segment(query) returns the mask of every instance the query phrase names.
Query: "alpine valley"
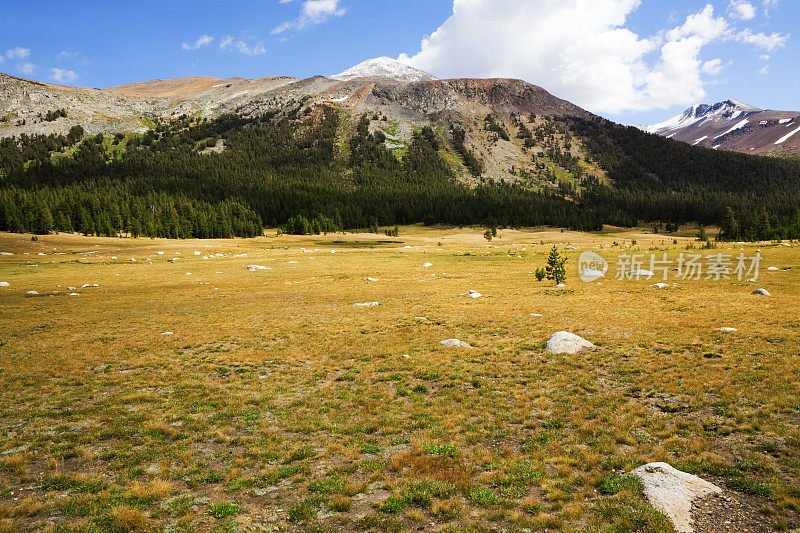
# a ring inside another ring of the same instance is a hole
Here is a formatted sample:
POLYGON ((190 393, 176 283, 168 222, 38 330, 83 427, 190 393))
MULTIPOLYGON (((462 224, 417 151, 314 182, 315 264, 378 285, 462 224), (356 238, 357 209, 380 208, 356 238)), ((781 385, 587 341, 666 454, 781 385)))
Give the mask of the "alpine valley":
POLYGON ((0 230, 19 232, 77 231, 85 234, 178 237, 260 236, 264 227, 280 227, 291 234, 414 223, 501 226, 559 226, 579 230, 600 230, 605 225, 665 224, 670 229, 687 222, 722 225, 720 239, 800 238, 800 159, 792 154, 800 145, 798 113, 764 111, 731 101, 711 106, 696 106, 666 123, 641 129, 612 123, 524 81, 511 79, 441 79, 388 58, 377 58, 335 75, 302 79, 274 75, 257 79, 197 77, 149 81, 102 89, 64 87, 0 74, 0 230), (778 151, 783 157, 758 156, 778 151))

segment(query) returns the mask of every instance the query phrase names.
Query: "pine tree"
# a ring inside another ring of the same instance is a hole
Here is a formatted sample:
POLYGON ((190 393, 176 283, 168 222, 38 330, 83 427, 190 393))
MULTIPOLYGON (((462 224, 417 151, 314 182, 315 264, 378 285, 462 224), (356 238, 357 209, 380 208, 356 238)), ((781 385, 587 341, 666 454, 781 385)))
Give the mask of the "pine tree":
POLYGON ((565 257, 561 258, 556 245, 553 247, 548 258, 547 264, 545 268, 547 279, 555 281, 556 285, 563 284, 566 280, 566 272, 565 265, 567 258, 565 257))

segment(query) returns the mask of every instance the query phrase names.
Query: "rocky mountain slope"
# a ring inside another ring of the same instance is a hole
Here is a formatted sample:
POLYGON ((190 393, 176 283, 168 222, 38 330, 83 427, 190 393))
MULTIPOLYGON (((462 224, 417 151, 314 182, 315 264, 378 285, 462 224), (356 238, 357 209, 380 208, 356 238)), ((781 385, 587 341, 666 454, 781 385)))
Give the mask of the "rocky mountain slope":
MULTIPOLYGON (((185 115, 194 120, 232 113, 247 117, 274 111, 310 111, 321 106, 334 106, 350 119, 344 121, 343 139, 350 135, 357 117, 365 114, 374 119, 370 129, 384 132, 387 146, 400 156, 411 142, 414 132, 425 126, 432 126, 443 139, 451 139, 453 128, 465 131, 464 145, 483 163, 484 178, 496 180, 543 179, 554 184, 573 175, 565 161, 557 162, 545 152, 558 146, 559 152, 581 161, 582 172, 600 177, 602 173, 590 163, 578 140, 571 140, 550 123, 551 119, 564 116, 591 117, 590 113, 535 86, 519 80, 503 79, 478 80, 472 79, 441 80, 388 58, 367 61, 331 78, 318 76, 307 79, 271 76, 252 80, 240 78, 193 77, 135 83, 104 89, 82 89, 35 82, 0 74, 0 137, 28 134, 66 133, 73 125, 80 125, 89 133, 144 133, 160 121, 173 119, 185 115), (67 115, 48 121, 47 112, 62 109, 67 115), (524 136, 517 136, 518 131, 528 131, 524 136)), ((452 166, 466 180, 476 178, 451 151, 452 166)))
POLYGON ((691 144, 715 149, 760 154, 775 154, 800 151, 800 112, 792 112, 764 110, 733 100, 729 100, 712 105, 695 105, 684 112, 662 123, 643 127, 645 131, 691 144))

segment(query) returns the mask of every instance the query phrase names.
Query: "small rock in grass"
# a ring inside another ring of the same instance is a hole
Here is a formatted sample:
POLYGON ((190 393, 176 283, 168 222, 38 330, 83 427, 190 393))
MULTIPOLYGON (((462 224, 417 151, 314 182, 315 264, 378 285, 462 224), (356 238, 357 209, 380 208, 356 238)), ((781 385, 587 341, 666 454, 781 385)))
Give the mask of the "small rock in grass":
POLYGON ((423 266, 423 268, 431 268, 433 265, 430 263, 425 263, 423 266))
POLYGON ((556 285, 556 288, 565 288, 567 287, 566 284, 562 284, 564 283, 556 285))
POLYGON ((378 279, 370 277, 365 278, 365 280, 369 282, 375 282, 379 281, 378 279))
POLYGON ((264 266, 258 265, 250 265, 246 267, 247 270, 252 272, 256 271, 269 270, 269 268, 264 266))
POLYGON ((457 339, 446 339, 448 340, 441 341, 440 344, 447 347, 469 348, 473 348, 470 345, 464 342, 457 339))
POLYGON ((36 296, 40 294, 36 291, 32 290, 25 293, 29 296, 36 296))
POLYGON ((374 307, 379 306, 379 302, 368 302, 364 303, 357 303, 353 305, 356 307, 365 307, 363 308, 370 307, 374 307))
POLYGON ((641 270, 635 270, 628 272, 627 276, 632 277, 651 277, 655 275, 652 271, 640 269, 641 270))
POLYGON ((0 287, 10 287, 10 284, 7 282, 0 282, 0 287))
POLYGON ((466 293, 462 295, 469 297, 470 298, 477 299, 482 297, 482 294, 476 291, 472 290, 471 290, 466 293))
POLYGON ((761 288, 753 292, 754 295, 771 296, 771 294, 765 289, 761 288))
POLYGON ((75 292, 73 292, 68 295, 70 296, 80 296, 80 294, 75 292))
POLYGON ((669 285, 665 283, 658 283, 650 286, 656 288, 661 289, 665 289, 669 287, 669 285))
POLYGON ((780 271, 780 269, 776 267, 772 266, 774 267, 768 267, 767 271, 780 271))
POLYGON ((737 332, 738 330, 737 328, 727 327, 722 327, 717 330, 718 331, 731 333, 733 332, 737 332))
POLYGON ((174 333, 170 331, 165 332, 161 333, 161 335, 174 335, 174 333))
POLYGON ((546 353, 553 354, 575 354, 585 349, 591 349, 596 347, 594 344, 579 336, 568 332, 562 331, 551 336, 547 343, 546 353))

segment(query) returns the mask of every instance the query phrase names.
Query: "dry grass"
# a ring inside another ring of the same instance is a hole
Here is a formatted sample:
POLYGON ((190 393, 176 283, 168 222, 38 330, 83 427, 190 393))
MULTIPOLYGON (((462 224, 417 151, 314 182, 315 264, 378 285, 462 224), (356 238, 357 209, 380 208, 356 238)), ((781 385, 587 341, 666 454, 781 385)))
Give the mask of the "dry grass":
MULTIPOLYGON (((376 530, 612 530, 663 529, 659 516, 645 508, 635 487, 606 493, 612 471, 663 460, 757 497, 775 524, 798 528, 800 486, 797 482, 800 410, 798 249, 761 244, 765 265, 789 270, 763 273, 759 284, 686 280, 661 291, 649 288, 652 282, 607 280, 591 285, 576 280, 578 251, 569 251, 567 290, 536 282, 531 273, 544 262, 551 243, 597 249, 610 258, 636 240, 642 254, 653 248, 674 258, 693 241, 611 230, 607 235, 505 231, 488 247, 482 230, 407 228, 393 245, 353 243, 387 238, 363 235, 212 241, 119 240, 58 235, 32 241, 17 235, 0 234, 0 266, 0 281, 11 282, 11 289, 0 288, 0 429, 0 531, 179 530, 285 529, 376 530), (575 356, 545 356, 543 342, 557 330, 572 331, 600 345, 600 350, 575 356), (446 349, 438 344, 449 337, 467 341, 473 350, 446 349), (460 295, 471 288, 485 295, 476 301, 460 295), (770 290, 771 299, 751 295, 758 286, 770 290), (273 270, 248 273, 248 264, 265 265, 273 270), (377 308, 355 308, 354 303, 380 301, 377 308)), ((726 246, 708 252, 738 253, 740 247, 726 246)))

